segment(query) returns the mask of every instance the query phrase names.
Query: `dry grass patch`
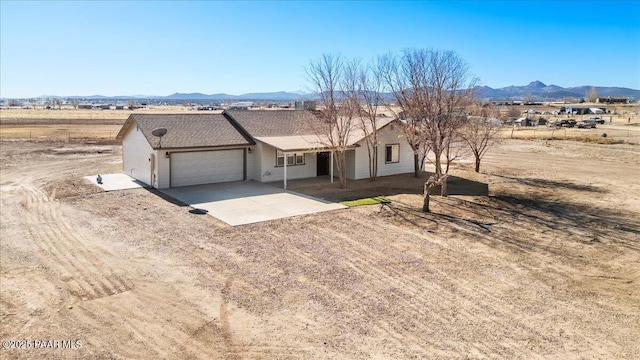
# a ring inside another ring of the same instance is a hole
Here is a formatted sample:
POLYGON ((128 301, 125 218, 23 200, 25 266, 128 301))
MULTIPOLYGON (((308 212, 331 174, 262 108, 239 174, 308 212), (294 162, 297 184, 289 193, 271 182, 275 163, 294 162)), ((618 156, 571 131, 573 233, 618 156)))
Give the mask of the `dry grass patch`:
POLYGON ((14 140, 51 141, 73 141, 77 142, 91 140, 108 140, 115 141, 115 137, 120 129, 122 125, 90 125, 68 124, 58 124, 54 125, 32 125, 28 126, 12 125, 0 125, 0 140, 14 140))
POLYGON ((78 197, 84 197, 92 194, 96 194, 104 192, 103 190, 87 181, 83 177, 75 176, 68 176, 61 179, 53 181, 45 186, 45 191, 54 199, 66 199, 78 197))

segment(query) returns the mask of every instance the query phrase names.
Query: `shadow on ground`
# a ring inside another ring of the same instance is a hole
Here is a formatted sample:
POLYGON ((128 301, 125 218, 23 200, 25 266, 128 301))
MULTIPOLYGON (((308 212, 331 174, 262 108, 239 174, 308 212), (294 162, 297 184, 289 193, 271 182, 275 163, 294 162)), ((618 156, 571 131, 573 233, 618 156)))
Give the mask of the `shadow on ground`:
POLYGON ((543 179, 535 178, 523 178, 494 174, 494 176, 518 182, 527 185, 543 188, 561 188, 571 190, 586 192, 602 193, 606 193, 609 191, 603 188, 589 185, 578 184, 568 181, 555 181, 543 179))
MULTIPOLYGON (((375 196, 389 196, 401 194, 423 194, 425 180, 433 173, 423 172, 417 179, 412 173, 380 177, 373 181, 367 179, 347 181, 347 188, 340 190, 338 182, 330 183, 329 177, 322 177, 289 181, 288 189, 327 200, 337 202, 375 196)), ((447 184, 448 195, 488 196, 488 184, 453 176, 449 176, 447 184)), ((282 182, 273 182, 273 186, 282 186, 282 182)), ((432 193, 441 193, 438 186, 432 193)))
POLYGON ((561 248, 570 243, 590 246, 598 244, 605 245, 615 245, 631 251, 640 251, 640 227, 633 213, 626 213, 574 203, 542 198, 527 198, 506 194, 491 197, 466 199, 454 197, 432 197, 432 204, 436 204, 437 210, 431 213, 423 213, 418 205, 395 201, 381 206, 380 214, 396 217, 399 221, 404 222, 428 232, 437 232, 442 225, 463 233, 471 239, 495 245, 501 244, 523 251, 535 251, 551 253, 565 257, 575 257, 561 248))

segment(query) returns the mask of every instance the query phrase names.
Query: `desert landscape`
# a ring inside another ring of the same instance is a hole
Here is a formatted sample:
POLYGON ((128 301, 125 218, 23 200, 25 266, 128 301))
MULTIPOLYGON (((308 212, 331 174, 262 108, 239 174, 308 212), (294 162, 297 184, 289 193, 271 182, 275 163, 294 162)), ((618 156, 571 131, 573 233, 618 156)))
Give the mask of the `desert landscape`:
POLYGON ((421 213, 423 179, 404 175, 348 183, 347 190, 325 182, 290 181, 290 190, 335 201, 368 196, 384 196, 392 202, 233 227, 149 189, 104 192, 81 177, 122 171, 121 147, 113 138, 128 115, 124 112, 96 111, 63 116, 2 112, 0 124, 0 316, 0 337, 4 340, 70 340, 79 345, 71 349, 2 348, 2 358, 204 358, 481 358, 636 359, 640 357, 640 128, 637 116, 628 124, 626 113, 595 129, 504 128, 501 141, 485 155, 480 173, 473 172, 473 157, 465 156, 450 170, 454 176, 489 184, 489 196, 432 196, 432 213, 421 213))

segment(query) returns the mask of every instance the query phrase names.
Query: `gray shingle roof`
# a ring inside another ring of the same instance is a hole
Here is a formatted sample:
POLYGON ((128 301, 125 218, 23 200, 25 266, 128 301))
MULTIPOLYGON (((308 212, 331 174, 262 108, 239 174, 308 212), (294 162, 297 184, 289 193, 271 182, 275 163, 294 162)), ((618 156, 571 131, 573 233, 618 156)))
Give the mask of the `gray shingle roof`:
POLYGON ((296 135, 308 135, 315 134, 314 128, 318 129, 321 125, 319 119, 309 111, 299 110, 240 110, 236 111, 226 111, 234 119, 253 137, 289 136, 296 135))
POLYGON ((157 128, 167 128, 167 133, 162 138, 161 147, 166 148, 205 147, 247 145, 254 144, 253 140, 240 129, 236 128, 232 122, 224 114, 132 114, 126 122, 132 121, 136 123, 153 148, 157 150, 160 139, 150 133, 157 128))
MULTIPOLYGON (((122 139, 127 132, 136 124, 154 149, 158 148, 161 139, 152 135, 153 129, 166 128, 168 133, 162 137, 161 148, 185 148, 231 146, 243 146, 255 144, 254 139, 259 139, 264 142, 266 138, 288 138, 290 143, 293 139, 316 139, 310 142, 317 142, 317 135, 323 135, 326 125, 311 112, 302 110, 243 110, 239 111, 227 111, 221 114, 131 114, 116 138, 122 139)), ((353 145, 364 137, 364 132, 357 127, 358 123, 355 119, 351 134, 349 144, 353 145)), ((392 120, 381 119, 378 123, 380 129, 392 120)))

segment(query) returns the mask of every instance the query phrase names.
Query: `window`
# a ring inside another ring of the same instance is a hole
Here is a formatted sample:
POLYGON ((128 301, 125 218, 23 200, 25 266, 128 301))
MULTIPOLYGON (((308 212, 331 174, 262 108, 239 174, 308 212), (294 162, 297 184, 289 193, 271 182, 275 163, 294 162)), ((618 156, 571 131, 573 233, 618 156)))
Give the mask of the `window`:
POLYGON ((283 167, 285 164, 285 160, 287 166, 305 165, 305 160, 304 153, 285 154, 280 150, 276 150, 276 167, 283 167))
POLYGON ((399 144, 389 144, 391 145, 386 145, 385 162, 388 163, 398 163, 399 161, 399 144))
POLYGON ((284 166, 285 157, 284 156, 283 152, 279 150, 277 150, 276 155, 276 166, 284 166))

